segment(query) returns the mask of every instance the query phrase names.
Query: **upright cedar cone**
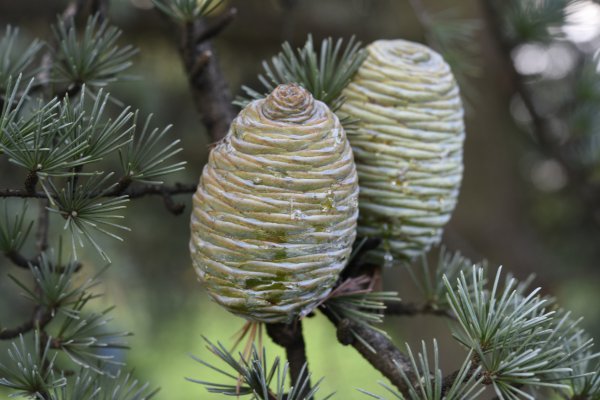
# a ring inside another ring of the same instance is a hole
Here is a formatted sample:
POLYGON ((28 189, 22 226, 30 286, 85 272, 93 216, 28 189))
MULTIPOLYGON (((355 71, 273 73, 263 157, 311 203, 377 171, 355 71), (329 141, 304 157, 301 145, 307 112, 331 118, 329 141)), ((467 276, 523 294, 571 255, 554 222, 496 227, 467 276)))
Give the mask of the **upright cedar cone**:
POLYGON ((324 103, 315 100, 305 89, 293 84, 278 86, 266 99, 254 101, 244 108, 233 122, 227 136, 212 151, 193 200, 194 206, 191 219, 191 254, 194 266, 209 294, 230 311, 251 320, 266 322, 288 322, 296 316, 308 313, 328 294, 349 257, 355 236, 358 207, 358 193, 357 176, 351 148, 338 119, 324 103))
POLYGON ((393 256, 410 259, 423 253, 440 240, 443 227, 447 223, 456 204, 463 171, 463 147, 464 135, 463 110, 457 85, 449 67, 440 55, 423 45, 402 40, 379 40, 367 46, 368 56, 343 94, 347 99, 340 112, 360 120, 356 132, 348 135, 353 148, 360 182, 360 212, 358 232, 360 236, 382 237, 386 260, 390 262, 393 256))

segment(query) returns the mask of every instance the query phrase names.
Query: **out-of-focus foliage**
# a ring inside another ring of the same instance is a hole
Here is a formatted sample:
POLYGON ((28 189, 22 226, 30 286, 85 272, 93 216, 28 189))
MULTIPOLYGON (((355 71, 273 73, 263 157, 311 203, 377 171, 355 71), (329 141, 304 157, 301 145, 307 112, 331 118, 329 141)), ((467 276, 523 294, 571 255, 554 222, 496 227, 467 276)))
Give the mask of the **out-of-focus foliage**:
POLYGON ((566 12, 566 8, 573 0, 546 0, 538 1, 534 0, 512 1, 506 2, 506 11, 504 15, 505 26, 504 28, 509 38, 515 43, 528 42, 548 42, 554 38, 549 28, 558 27, 565 23, 566 12))

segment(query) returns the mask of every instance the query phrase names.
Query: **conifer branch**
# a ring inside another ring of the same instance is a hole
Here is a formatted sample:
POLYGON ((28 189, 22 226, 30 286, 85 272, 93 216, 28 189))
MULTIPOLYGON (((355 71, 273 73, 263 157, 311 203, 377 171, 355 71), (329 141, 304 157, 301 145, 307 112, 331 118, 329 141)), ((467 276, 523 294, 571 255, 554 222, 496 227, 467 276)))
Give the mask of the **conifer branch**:
POLYGON ((369 265, 364 262, 363 258, 368 252, 377 248, 381 244, 382 240, 379 238, 370 237, 362 238, 358 237, 354 243, 353 252, 351 255, 348 263, 340 275, 340 282, 346 279, 364 274, 366 270, 373 269, 369 267, 378 267, 369 265))
POLYGON ((29 260, 24 256, 20 253, 14 250, 12 250, 4 254, 15 266, 25 269, 28 269, 31 261, 29 260))
MULTIPOLYGON (((151 184, 128 187, 124 191, 121 186, 116 186, 112 190, 102 193, 103 197, 116 197, 124 195, 132 199, 155 195, 166 196, 164 195, 172 196, 182 194, 194 193, 198 184, 186 183, 176 183, 172 185, 151 184)), ((47 194, 42 191, 38 191, 31 193, 23 189, 18 189, 4 188, 0 190, 0 198, 37 198, 42 199, 47 198, 47 194)), ((87 197, 98 197, 101 193, 91 192, 87 197)))
POLYGON ((339 342, 344 345, 350 345, 356 349, 371 365, 385 376, 402 394, 407 394, 409 387, 402 376, 401 369, 411 381, 416 377, 411 367, 410 361, 407 356, 396 347, 388 337, 381 333, 365 325, 354 322, 347 319, 339 320, 325 307, 321 307, 321 312, 337 327, 337 337, 339 342), (356 339, 355 334, 360 336, 361 340, 356 339))
POLYGON ((42 199, 39 205, 39 209, 40 208, 37 220, 36 241, 36 246, 38 253, 44 252, 48 247, 49 216, 48 208, 49 204, 48 199, 42 199))
POLYGON ((456 319, 449 310, 434 307, 429 304, 425 304, 421 305, 413 303, 399 302, 386 302, 385 305, 386 306, 385 313, 386 316, 402 316, 411 317, 421 315, 427 315, 438 316, 452 319, 456 319))
POLYGON ((237 8, 230 8, 222 14, 215 18, 215 20, 211 24, 206 26, 202 31, 198 33, 196 40, 198 44, 212 39, 219 35, 221 32, 231 24, 237 15, 237 8))
MULTIPOLYGON (((397 387, 400 392, 407 395, 409 386, 403 377, 401 370, 409 377, 409 381, 413 381, 416 376, 406 355, 397 348, 385 333, 365 323, 361 323, 347 318, 340 318, 326 302, 318 308, 332 322, 337 330, 337 339, 343 346, 351 345, 375 368, 379 371, 397 387)), ((378 247, 382 239, 378 238, 357 238, 354 244, 354 248, 346 268, 342 271, 338 284, 334 290, 347 280, 363 276, 369 271, 374 272, 365 284, 368 286, 379 266, 375 264, 364 262, 365 255, 370 251, 378 247)))
MULTIPOLYGON (((289 363, 291 383, 301 380, 303 374, 306 374, 306 387, 304 387, 303 393, 306 394, 311 391, 310 376, 306 354, 305 344, 302 329, 302 323, 299 319, 291 324, 266 324, 266 329, 268 334, 275 343, 285 348, 287 361, 289 363)), ((305 398, 301 394, 300 398, 305 398)))
MULTIPOLYGON (((172 185, 149 184, 129 187, 129 183, 120 180, 114 188, 104 193, 92 192, 85 195, 90 198, 100 197, 105 198, 112 198, 124 196, 130 199, 135 199, 150 196, 158 196, 162 197, 165 207, 168 211, 174 215, 179 215, 184 211, 185 205, 174 200, 173 196, 184 194, 193 194, 196 190, 197 184, 187 183, 176 183, 172 185)), ((13 189, 5 188, 0 190, 0 198, 34 198, 47 200, 48 194, 41 191, 31 193, 23 189, 13 189)), ((47 246, 47 234, 42 233, 47 231, 48 216, 42 211, 38 219, 38 247, 39 251, 43 251, 47 246)), ((58 195, 50 193, 50 197, 55 198, 58 195)), ((26 265, 19 261, 18 265, 26 265)))
POLYGON ((53 313, 52 311, 41 306, 36 306, 29 320, 14 328, 9 328, 0 330, 0 340, 11 340, 16 338, 35 329, 42 329, 53 319, 53 313))
MULTIPOLYGON (((175 12, 162 2, 155 2, 161 12, 175 21, 174 28, 178 34, 180 54, 185 68, 196 107, 212 141, 217 142, 225 136, 236 113, 232 105, 232 99, 227 82, 219 65, 218 59, 210 40, 218 35, 232 22, 238 11, 234 8, 230 9, 210 24, 205 18, 206 13, 211 12, 220 2, 200 2, 206 5, 206 10, 200 8, 184 15, 175 12)), ((172 7, 176 7, 173 3, 172 7)))

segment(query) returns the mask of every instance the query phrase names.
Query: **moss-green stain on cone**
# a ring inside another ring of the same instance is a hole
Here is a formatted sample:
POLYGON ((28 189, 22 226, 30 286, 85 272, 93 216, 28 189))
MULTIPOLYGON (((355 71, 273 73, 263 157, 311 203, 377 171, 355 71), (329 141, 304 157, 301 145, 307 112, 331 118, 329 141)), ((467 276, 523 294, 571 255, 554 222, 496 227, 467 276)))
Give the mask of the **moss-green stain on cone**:
POLYGON ((228 134, 212 151, 193 200, 190 247, 193 264, 202 282, 213 299, 230 311, 251 320, 266 322, 287 322, 312 310, 330 291, 348 260, 355 237, 358 208, 358 191, 357 176, 351 148, 338 119, 323 102, 316 101, 304 88, 292 84, 278 86, 266 99, 254 101, 244 108, 233 122, 228 134))
POLYGON ((339 112, 359 119, 358 130, 348 135, 354 151, 360 183, 360 212, 358 232, 360 236, 383 237, 382 249, 388 251, 387 258, 396 257, 411 259, 426 251, 440 240, 443 227, 447 223, 456 204, 463 171, 463 149, 464 133, 463 110, 457 85, 449 67, 440 55, 423 45, 402 40, 380 40, 368 46, 368 57, 343 93, 347 100, 339 112))

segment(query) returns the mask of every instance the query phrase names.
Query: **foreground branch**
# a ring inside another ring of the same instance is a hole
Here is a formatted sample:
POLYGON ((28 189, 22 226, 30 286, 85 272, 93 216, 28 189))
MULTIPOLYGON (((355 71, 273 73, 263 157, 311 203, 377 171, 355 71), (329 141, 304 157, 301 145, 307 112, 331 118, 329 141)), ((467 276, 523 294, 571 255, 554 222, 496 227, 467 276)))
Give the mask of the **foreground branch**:
POLYGON ((53 317, 53 313, 49 310, 46 309, 41 306, 37 306, 34 311, 30 319, 24 323, 17 327, 10 329, 4 329, 0 331, 0 340, 9 340, 13 339, 34 329, 42 329, 51 321, 53 317))
POLYGON ((321 311, 337 327, 337 337, 339 342, 344 345, 351 345, 375 368, 385 376, 404 395, 408 394, 408 385, 402 377, 400 370, 402 370, 411 381, 417 379, 411 367, 410 359, 404 354, 383 334, 365 325, 354 322, 347 319, 339 320, 328 310, 326 306, 321 306, 321 311), (363 340, 357 340, 355 334, 359 336, 363 340))
MULTIPOLYGON (((289 364, 290 370, 291 385, 295 385, 303 377, 309 375, 308 364, 306 354, 306 349, 302 331, 302 322, 299 320, 291 324, 266 324, 266 329, 268 334, 275 343, 285 348, 286 352, 286 357, 289 364)), ((303 392, 301 398, 311 390, 310 380, 307 380, 308 383, 303 392)))
POLYGON ((363 238, 357 237, 354 244, 352 257, 340 275, 340 282, 352 277, 363 275, 370 275, 370 271, 377 268, 377 266, 366 264, 363 259, 367 253, 379 247, 382 241, 380 238, 363 238))
MULTIPOLYGON (((326 302, 318 308, 336 326, 338 340, 341 344, 353 346, 369 363, 386 377, 403 395, 408 395, 408 386, 400 371, 401 369, 411 381, 415 380, 416 376, 411 367, 411 363, 408 357, 397 348, 388 337, 365 324, 361 324, 347 319, 339 319, 327 306, 326 302), (359 341, 355 336, 361 337, 359 341)), ((381 239, 375 238, 362 239, 356 238, 353 255, 346 268, 342 271, 338 285, 342 282, 361 276, 367 276, 365 289, 370 288, 380 278, 381 266, 364 260, 368 253, 379 246, 381 239)), ((401 311, 408 314, 410 308, 406 308, 401 311)))

